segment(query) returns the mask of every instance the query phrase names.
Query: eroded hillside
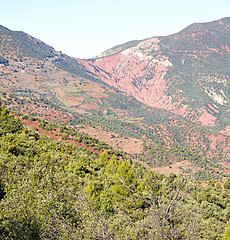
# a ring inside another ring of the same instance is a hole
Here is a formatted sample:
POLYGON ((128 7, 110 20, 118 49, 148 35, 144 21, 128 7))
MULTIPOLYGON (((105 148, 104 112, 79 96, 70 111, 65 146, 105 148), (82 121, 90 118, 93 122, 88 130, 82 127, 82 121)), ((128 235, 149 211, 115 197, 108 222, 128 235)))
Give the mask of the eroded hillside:
POLYGON ((186 118, 187 120, 213 128, 221 129, 227 133, 226 129, 228 129, 230 120, 229 110, 230 108, 230 50, 230 18, 226 18, 221 20, 209 23, 198 24, 194 24, 176 34, 166 37, 156 37, 145 40, 128 43, 114 48, 100 55, 94 59, 84 60, 79 60, 79 63, 92 72, 100 79, 112 86, 132 96, 139 101, 149 106, 157 108, 165 109, 186 118))

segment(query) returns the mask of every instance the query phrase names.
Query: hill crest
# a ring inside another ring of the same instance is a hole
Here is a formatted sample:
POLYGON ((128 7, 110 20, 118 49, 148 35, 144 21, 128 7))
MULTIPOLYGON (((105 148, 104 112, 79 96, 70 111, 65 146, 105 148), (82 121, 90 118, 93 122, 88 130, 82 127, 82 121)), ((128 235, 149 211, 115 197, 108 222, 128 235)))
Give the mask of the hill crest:
MULTIPOLYGON (((31 114, 49 121, 65 124, 92 134, 96 131, 109 135, 103 141, 112 142, 116 148, 123 148, 122 141, 126 138, 132 138, 134 143, 140 139, 143 143, 144 155, 136 153, 131 156, 143 160, 152 165, 170 164, 169 159, 163 154, 161 161, 154 161, 160 153, 155 150, 160 143, 180 155, 177 159, 192 159, 204 167, 208 164, 214 164, 211 168, 218 163, 227 163, 229 159, 229 110, 229 54, 226 45, 224 49, 220 44, 213 47, 208 43, 216 44, 216 39, 207 41, 209 49, 205 46, 203 51, 194 49, 195 43, 199 42, 196 35, 175 39, 175 35, 151 38, 141 41, 134 41, 116 47, 102 58, 88 59, 90 60, 75 59, 56 51, 51 47, 23 33, 9 32, 5 34, 0 28, 0 46, 2 58, 8 60, 10 64, 1 66, 0 75, 1 73, 0 89, 2 93, 2 97, 11 110, 31 114), (188 39, 194 40, 188 45, 188 39)), ((223 42, 229 39, 224 37, 225 31, 220 36, 223 42)), ((207 35, 200 35, 201 39, 205 40, 207 35)))
POLYGON ((229 68, 230 54, 230 28, 229 23, 230 17, 208 23, 199 23, 193 24, 178 33, 164 37, 155 37, 140 41, 135 41, 126 43, 113 48, 103 53, 94 59, 84 60, 79 60, 79 63, 90 71, 95 73, 101 80, 114 87, 131 95, 139 101, 152 107, 161 108, 171 111, 184 117, 191 121, 207 126, 215 128, 224 128, 228 127, 229 119, 230 85, 229 81, 230 73, 229 68))

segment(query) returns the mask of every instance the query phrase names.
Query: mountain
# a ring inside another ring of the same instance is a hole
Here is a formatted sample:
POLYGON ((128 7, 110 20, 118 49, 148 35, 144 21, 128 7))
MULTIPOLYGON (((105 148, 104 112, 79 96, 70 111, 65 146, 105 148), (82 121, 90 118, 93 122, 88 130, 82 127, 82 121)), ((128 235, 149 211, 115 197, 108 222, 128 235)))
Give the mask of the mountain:
POLYGON ((98 76, 98 78, 110 85, 132 96, 139 101, 149 106, 167 110, 184 117, 188 120, 202 125, 229 133, 230 125, 230 18, 225 18, 220 20, 208 23, 202 23, 192 24, 180 32, 166 37, 155 37, 140 41, 133 41, 113 48, 101 54, 95 58, 87 60, 78 60, 79 63, 98 76))
POLYGON ((229 26, 229 18, 210 23, 191 25, 186 29, 172 36, 151 38, 143 41, 133 41, 113 48, 92 59, 74 59, 23 32, 12 31, 0 25, 0 86, 1 96, 8 108, 15 112, 31 115, 30 119, 37 117, 60 124, 75 128, 126 152, 135 161, 142 161, 158 171, 192 173, 199 179, 219 179, 228 177, 230 144, 229 129, 229 82, 228 71, 229 57, 228 42, 229 26))

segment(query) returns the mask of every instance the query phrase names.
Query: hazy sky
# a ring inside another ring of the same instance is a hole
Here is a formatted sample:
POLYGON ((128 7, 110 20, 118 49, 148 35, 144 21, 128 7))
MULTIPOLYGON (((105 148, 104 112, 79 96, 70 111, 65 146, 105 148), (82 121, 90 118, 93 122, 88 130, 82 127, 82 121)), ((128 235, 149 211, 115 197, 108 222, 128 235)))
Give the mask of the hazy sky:
POLYGON ((225 17, 230 17, 230 0, 131 0, 32 0, 0 0, 0 24, 12 30, 18 30, 23 31, 45 42, 53 47, 57 50, 74 57, 85 58, 90 58, 116 45, 132 40, 139 40, 156 36, 163 36, 175 33, 195 22, 206 22, 216 20, 225 17))

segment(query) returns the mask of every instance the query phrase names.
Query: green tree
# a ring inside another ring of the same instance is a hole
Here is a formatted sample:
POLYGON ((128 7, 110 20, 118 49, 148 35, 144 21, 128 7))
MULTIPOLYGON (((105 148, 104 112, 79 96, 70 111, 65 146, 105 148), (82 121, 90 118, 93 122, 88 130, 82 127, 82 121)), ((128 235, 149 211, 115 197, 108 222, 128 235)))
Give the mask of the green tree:
POLYGON ((230 227, 228 226, 227 226, 223 234, 223 239, 226 240, 230 240, 230 227))
POLYGON ((216 190, 221 189, 221 183, 219 182, 217 182, 215 186, 215 188, 218 189, 216 190))
POLYGON ((226 189, 230 189, 230 178, 229 178, 224 182, 223 187, 226 189))

